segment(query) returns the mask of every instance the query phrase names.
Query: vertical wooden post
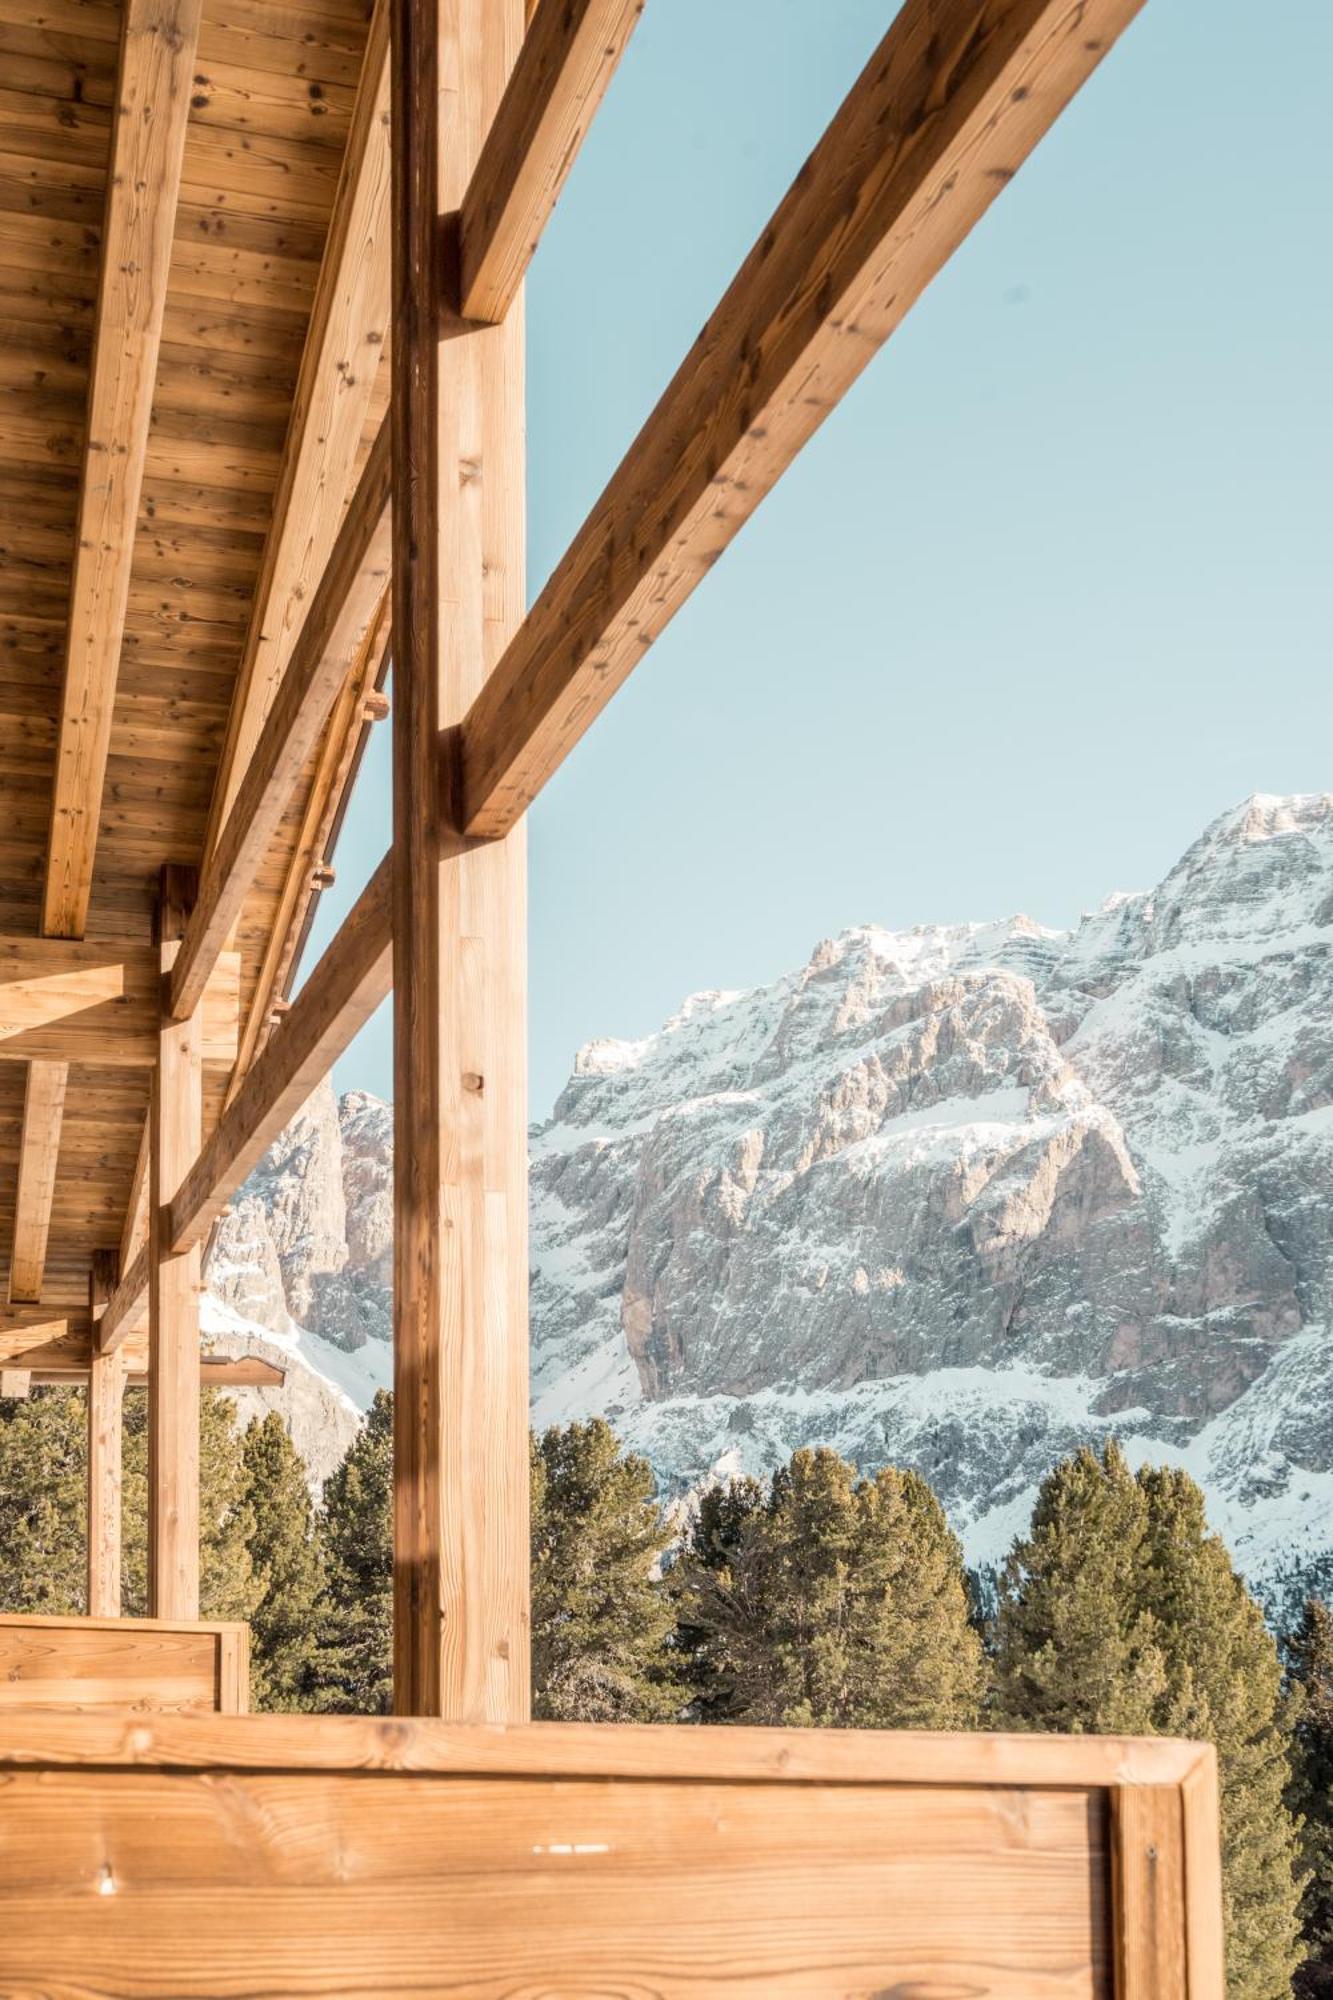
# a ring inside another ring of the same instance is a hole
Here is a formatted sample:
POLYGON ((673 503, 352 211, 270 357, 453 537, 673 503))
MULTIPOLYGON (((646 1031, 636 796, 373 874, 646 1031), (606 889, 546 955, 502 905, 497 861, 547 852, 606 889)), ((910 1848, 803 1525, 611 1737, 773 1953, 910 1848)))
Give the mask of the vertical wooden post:
MULTIPOLYGON (((172 1256, 163 1231, 164 1209, 197 1159, 202 1143, 202 1066, 199 1012, 184 1022, 173 1022, 163 1009, 151 1097, 149 1239, 149 1615, 184 1620, 197 1618, 199 1606, 199 1328, 200 1249, 172 1256)), ((161 874, 157 932, 162 974, 170 972, 198 888, 194 870, 168 865, 161 874)))
POLYGON ((395 1704, 398 1711, 476 1723, 526 1720, 530 1710, 528 1554, 525 833, 463 853, 456 768, 439 750, 496 663, 524 610, 523 320, 521 300, 499 328, 459 328, 441 345, 441 284, 448 281, 450 224, 523 36, 525 0, 394 0, 392 52, 394 181, 393 441, 394 445, 395 1503, 395 1704))
POLYGON ((87 1615, 104 1619, 121 1616, 122 1418, 125 1371, 121 1350, 103 1356, 97 1349, 97 1325, 118 1279, 119 1260, 116 1251, 95 1251, 90 1276, 90 1305, 93 1328, 88 1388, 87 1583, 87 1615))

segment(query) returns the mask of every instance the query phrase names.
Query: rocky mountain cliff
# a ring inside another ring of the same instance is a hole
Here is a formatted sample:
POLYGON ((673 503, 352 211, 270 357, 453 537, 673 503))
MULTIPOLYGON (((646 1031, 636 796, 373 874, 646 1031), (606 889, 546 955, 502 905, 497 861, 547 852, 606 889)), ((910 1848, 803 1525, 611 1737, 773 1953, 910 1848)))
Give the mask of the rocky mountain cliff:
MULTIPOLYGON (((1215 1518, 1256 1578, 1312 1561, 1333 1537, 1333 796, 1252 799, 1208 829, 1155 891, 1113 897, 1070 933, 1026 920, 893 932, 865 927, 821 944, 802 969, 752 992, 698 994, 654 1037, 585 1047, 549 1122, 533 1131, 533 1412, 538 1423, 602 1410, 676 1489, 729 1469, 767 1470, 800 1442, 829 1441, 862 1463, 911 1462, 933 1479, 977 1562, 1002 1554, 1053 1456, 1114 1430, 1133 1451, 1187 1463, 1208 1489, 1215 1518)), ((359 1400, 388 1373, 390 1113, 372 1099, 321 1091, 293 1125, 226 1222, 209 1274, 229 1308, 290 1338, 359 1400)))

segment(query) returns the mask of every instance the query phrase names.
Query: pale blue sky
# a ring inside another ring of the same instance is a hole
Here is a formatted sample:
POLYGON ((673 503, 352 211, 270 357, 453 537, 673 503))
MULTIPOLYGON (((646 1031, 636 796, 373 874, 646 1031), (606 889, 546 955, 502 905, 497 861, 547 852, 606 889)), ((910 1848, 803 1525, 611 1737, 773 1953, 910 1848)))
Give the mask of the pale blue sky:
MULTIPOLYGON (((1333 6, 1316 0, 1150 0, 1138 21, 617 697, 531 813, 532 1113, 545 1116, 582 1040, 651 1031, 690 990, 753 985, 802 962, 818 939, 853 923, 909 924, 1027 913, 1063 925, 1106 895, 1155 881, 1209 818, 1250 791, 1329 790, 1333 495, 1333 180, 1327 137, 1333 6)), ((886 0, 652 0, 540 250, 529 284, 530 585, 534 596, 894 12, 886 0)), ((388 728, 377 731, 307 965, 382 853, 388 838, 388 728)), ((337 1067, 338 1085, 391 1091, 388 1008, 337 1067)))

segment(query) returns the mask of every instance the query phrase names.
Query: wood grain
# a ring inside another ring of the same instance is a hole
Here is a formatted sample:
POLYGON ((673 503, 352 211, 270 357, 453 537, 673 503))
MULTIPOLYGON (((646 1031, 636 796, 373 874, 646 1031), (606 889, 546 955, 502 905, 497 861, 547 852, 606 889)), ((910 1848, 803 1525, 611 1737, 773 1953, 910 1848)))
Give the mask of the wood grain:
MULTIPOLYGON (((148 1598, 152 1617, 194 1620, 199 1611, 199 1464, 201 1256, 197 1245, 181 1254, 173 1250, 166 1233, 167 1208, 199 1154, 202 1141, 202 1064, 198 1014, 178 1023, 164 1014, 151 1098, 150 1187, 150 1234, 148 1254, 149 1380, 148 1482, 149 1486, 148 1598)), ((158 909, 159 948, 165 990, 198 884, 192 869, 164 869, 158 909)))
POLYGON ((35 1303, 41 1300, 69 1068, 63 1061, 33 1061, 28 1062, 18 1172, 8 1293, 10 1304, 35 1303))
MULTIPOLYGON (((93 1617, 116 1618, 120 1615, 122 1578, 122 1423, 125 1369, 122 1351, 99 1354, 90 1342, 87 1400, 88 1437, 87 1482, 87 1611, 93 1617)), ((94 1324, 102 1318, 115 1288, 117 1260, 115 1251, 95 1252, 90 1279, 90 1308, 94 1324)))
POLYGON ((512 826, 801 449, 1143 5, 1134 0, 908 0, 627 454, 467 717, 463 732, 464 828, 473 836, 495 837, 512 826))
POLYGON ((173 970, 169 1010, 175 1019, 185 1019, 201 1003, 210 979, 343 687, 349 676, 387 588, 390 557, 390 447, 386 425, 377 436, 250 759, 242 775, 224 830, 203 871, 199 899, 173 970))
MULTIPOLYGON (((146 1243, 123 1274, 98 1322, 95 1336, 98 1352, 112 1354, 146 1318, 148 1307, 150 1246, 146 1243)), ((149 1128, 151 1137, 152 1117, 150 1112, 149 1128)))
POLYGON ((1193 1768, 1185 1775, 1180 1788, 1183 1817, 1188 1982, 1189 2000, 1217 2000, 1225 1991, 1225 1936, 1221 1866, 1218 1758, 1213 1745, 1201 1745, 1193 1768))
POLYGON ((148 436, 180 186, 201 0, 126 0, 115 108, 88 411, 42 922, 48 935, 81 937, 86 926, 148 436))
POLYGON ((119 1996, 395 1996, 634 1995, 676 2000, 726 1992, 744 2000, 981 1993, 1008 2000, 1110 2000, 1104 1800, 1082 1792, 1004 1794, 866 1785, 835 1790, 579 1777, 555 1787, 541 1780, 156 1773, 147 1770, 8 1772, 0 1894, 0 1982, 15 1988, 119 1996), (940 1882, 963 1874, 967 1893, 942 1896, 940 1882))
POLYGON ((387 673, 390 632, 389 594, 387 588, 358 656, 339 693, 322 742, 296 839, 292 846, 246 1020, 243 1024, 236 1068, 229 1095, 233 1095, 275 1025, 275 1013, 289 998, 289 986, 304 947, 320 891, 316 869, 332 855, 373 722, 388 714, 388 700, 378 691, 387 673))
POLYGON ((1112 1872, 1116 1944, 1116 2000, 1188 2000, 1185 1870, 1182 1801, 1179 1788, 1122 1785, 1113 1792, 1112 1872))
MULTIPOLYGON (((142 939, 71 940, 9 935, 0 937, 0 1061, 27 1061, 31 1067, 52 1069, 71 1063, 151 1068, 156 1061, 160 1003, 160 970, 156 948, 142 939)), ((202 990, 200 1014, 201 1060, 229 1066, 236 1060, 239 1039, 238 1012, 241 967, 239 953, 219 953, 202 990)), ((43 1084, 34 1137, 51 1130, 50 1108, 56 1096, 54 1080, 43 1084)))
POLYGON ((197 1159, 191 1161, 165 1223, 168 1241, 180 1255, 200 1245, 234 1192, 387 995, 392 982, 391 867, 386 857, 319 961, 197 1159))
POLYGON ((18 1711, 46 1710, 77 1716, 99 1711, 145 1716, 157 1714, 192 1716, 244 1714, 249 1697, 240 1698, 240 1676, 248 1678, 249 1634, 244 1624, 121 1619, 112 1615, 69 1618, 0 1614, 0 1709, 6 1731, 18 1711))
POLYGON ((468 186, 460 214, 459 297, 452 303, 465 320, 498 322, 508 313, 593 118, 644 8, 644 0, 539 0, 468 186))
POLYGON ((393 449, 395 1224, 395 1704, 400 1712, 474 1721, 525 1719, 529 1707, 525 930, 526 862, 523 829, 483 850, 459 852, 457 791, 440 776, 437 743, 476 697, 522 615, 523 595, 523 313, 516 303, 503 324, 439 343, 434 269, 438 215, 457 210, 523 35, 523 0, 455 0, 438 20, 433 0, 394 0, 392 53, 394 162, 393 449))
POLYGON ((561 1779, 586 1775, 632 1780, 670 1775, 678 1781, 727 1781, 772 1784, 947 1786, 1107 1789, 1123 1785, 1182 1788, 1208 1752, 1197 1743, 1161 1738, 726 1727, 711 1729, 655 1725, 542 1724, 474 1726, 422 1718, 260 1715, 239 1723, 176 1725, 167 1718, 133 1730, 110 1721, 30 1728, 8 1721, 0 1747, 0 1765, 95 1764, 138 1768, 361 1771, 561 1779))

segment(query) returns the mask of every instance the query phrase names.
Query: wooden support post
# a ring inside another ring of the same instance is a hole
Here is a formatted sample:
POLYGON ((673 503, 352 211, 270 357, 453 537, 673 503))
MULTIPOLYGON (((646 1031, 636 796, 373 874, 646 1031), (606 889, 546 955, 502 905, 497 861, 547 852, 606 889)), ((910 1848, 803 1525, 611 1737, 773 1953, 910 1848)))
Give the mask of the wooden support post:
POLYGON ((459 852, 457 787, 439 776, 438 733, 458 723, 493 668, 524 610, 522 298, 499 328, 465 330, 441 344, 436 272, 440 217, 457 210, 524 33, 524 0, 395 0, 391 62, 394 171, 393 441, 395 1200, 395 1704, 398 1712, 476 1723, 520 1722, 529 1712, 525 963, 525 851, 522 825, 501 842, 459 852))
MULTIPOLYGON (((201 1254, 199 1246, 173 1256, 165 1228, 168 1205, 198 1157, 202 1143, 202 1062, 199 1012, 182 1022, 172 1021, 164 1006, 151 1097, 149 1239, 149 1616, 193 1620, 199 1610, 199 1301, 201 1254)), ((158 909, 158 936, 164 992, 197 890, 195 871, 170 865, 163 870, 158 909)))
MULTIPOLYGON (((119 1618, 121 1607, 122 1411, 125 1378, 123 1353, 98 1354, 95 1341, 91 1344, 88 1385, 87 1612, 90 1617, 119 1618)), ((117 1284, 119 1260, 116 1251, 96 1251, 90 1275, 90 1309, 94 1324, 105 1311, 117 1284)))

